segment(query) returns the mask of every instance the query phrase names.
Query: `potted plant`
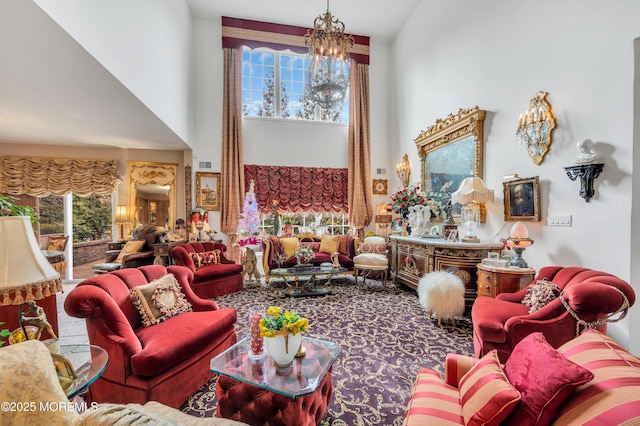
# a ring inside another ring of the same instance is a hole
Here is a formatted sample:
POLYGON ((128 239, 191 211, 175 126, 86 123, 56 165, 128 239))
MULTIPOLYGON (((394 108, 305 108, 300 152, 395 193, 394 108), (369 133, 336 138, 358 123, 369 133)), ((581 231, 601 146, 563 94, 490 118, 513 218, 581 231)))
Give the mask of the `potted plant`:
POLYGON ((18 205, 14 203, 16 199, 12 196, 0 194, 0 216, 29 216, 32 223, 38 221, 37 214, 33 208, 29 206, 23 205, 18 205))
POLYGON ((266 314, 260 321, 260 335, 265 338, 265 344, 267 352, 269 353, 278 367, 286 367, 290 366, 301 347, 302 336, 302 332, 306 331, 309 327, 308 319, 302 317, 295 311, 286 311, 282 314, 282 308, 271 306, 267 310, 266 314))

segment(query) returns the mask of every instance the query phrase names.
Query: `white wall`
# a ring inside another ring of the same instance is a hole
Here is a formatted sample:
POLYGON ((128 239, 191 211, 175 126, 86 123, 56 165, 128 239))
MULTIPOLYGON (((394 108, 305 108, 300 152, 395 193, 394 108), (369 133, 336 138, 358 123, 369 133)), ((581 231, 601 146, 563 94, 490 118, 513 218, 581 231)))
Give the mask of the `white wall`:
MULTIPOLYGON (((243 120, 244 164, 301 166, 308 167, 348 167, 348 126, 344 124, 273 119, 248 118, 243 120)), ((194 28, 195 122, 193 167, 194 171, 208 171, 219 172, 221 168, 223 65, 221 41, 221 17, 209 19, 194 19, 194 28), (212 170, 198 169, 199 162, 212 162, 212 170)), ((371 150, 372 178, 388 178, 388 107, 389 46, 371 41, 370 89, 371 93, 371 150), (374 170, 379 167, 387 169, 387 175, 377 176, 374 170)), ((209 221, 219 227, 219 212, 212 212, 209 221)))
MULTIPOLYGON (((502 184, 504 174, 517 173, 522 177, 539 176, 541 183, 542 222, 528 224, 534 244, 523 256, 536 269, 549 265, 581 265, 610 272, 630 281, 640 295, 640 282, 630 278, 631 198, 633 163, 633 116, 634 40, 640 33, 636 18, 640 15, 640 3, 632 1, 603 2, 594 0, 543 0, 535 2, 512 2, 501 0, 488 0, 480 2, 423 0, 392 45, 392 78, 395 109, 391 110, 395 139, 401 142, 397 153, 408 152, 415 171, 419 175, 418 156, 412 139, 438 119, 476 105, 488 111, 485 123, 485 181, 496 193, 496 203, 488 206, 488 222, 482 226, 481 239, 496 240, 507 234, 509 225, 503 229, 502 184), (526 110, 530 99, 540 90, 547 91, 557 122, 551 149, 541 166, 536 166, 516 143, 515 132, 519 115, 526 110), (595 183, 596 194, 588 204, 578 195, 579 183, 570 181, 563 170, 577 154, 576 140, 589 137, 596 142, 594 149, 602 154, 605 170, 595 183), (573 214, 573 227, 548 227, 546 219, 549 214, 573 214)), ((610 333, 623 344, 629 345, 628 320, 610 326, 610 333)), ((640 304, 636 304, 629 319, 635 324, 640 323, 640 304)))
POLYGON ((47 13, 179 136, 188 144, 191 137, 191 67, 191 15, 185 0, 138 0, 133 2, 126 0, 95 1, 73 0, 55 1, 33 0, 47 13))

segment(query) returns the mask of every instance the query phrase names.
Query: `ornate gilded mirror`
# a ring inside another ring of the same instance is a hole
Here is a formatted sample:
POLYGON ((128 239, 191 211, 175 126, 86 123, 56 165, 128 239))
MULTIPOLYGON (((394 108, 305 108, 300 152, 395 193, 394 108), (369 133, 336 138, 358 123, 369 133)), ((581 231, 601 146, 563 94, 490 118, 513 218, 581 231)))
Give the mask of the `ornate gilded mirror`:
POLYGON ((163 226, 175 224, 176 216, 176 184, 177 164, 173 164, 146 162, 129 162, 129 204, 130 218, 135 226, 139 224, 146 225, 163 226))
POLYGON ((449 114, 446 119, 439 119, 426 130, 421 132, 415 140, 421 162, 421 180, 425 193, 441 191, 444 185, 449 193, 458 189, 462 181, 468 177, 483 177, 483 122, 487 111, 481 110, 477 106, 471 109, 460 109, 456 115, 449 114))

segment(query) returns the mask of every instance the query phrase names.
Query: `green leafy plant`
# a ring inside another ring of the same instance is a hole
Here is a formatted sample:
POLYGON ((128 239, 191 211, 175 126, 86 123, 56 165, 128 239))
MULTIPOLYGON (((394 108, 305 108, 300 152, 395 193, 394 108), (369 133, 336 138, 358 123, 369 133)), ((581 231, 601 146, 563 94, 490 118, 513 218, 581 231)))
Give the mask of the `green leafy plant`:
POLYGON ((36 222, 39 220, 36 212, 32 207, 24 205, 19 205, 15 203, 16 199, 12 196, 7 195, 7 196, 0 194, 0 216, 28 216, 31 222, 36 222))
MULTIPOLYGON (((5 342, 4 338, 8 337, 10 335, 10 331, 7 329, 0 329, 0 338, 1 336, 2 340, 0 340, 0 347, 3 346, 3 345, 5 342)), ((4 324, 4 322, 0 322, 0 325, 4 324)))

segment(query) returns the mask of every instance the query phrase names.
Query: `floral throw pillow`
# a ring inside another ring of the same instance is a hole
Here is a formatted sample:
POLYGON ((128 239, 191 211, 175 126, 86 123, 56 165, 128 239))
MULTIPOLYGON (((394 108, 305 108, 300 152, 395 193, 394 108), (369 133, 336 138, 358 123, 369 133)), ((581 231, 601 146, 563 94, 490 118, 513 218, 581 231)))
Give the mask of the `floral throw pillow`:
POLYGON ((197 269, 203 266, 211 265, 215 265, 221 263, 221 251, 218 249, 214 249, 216 250, 195 253, 191 253, 191 256, 194 263, 194 267, 197 269))
POLYGON ((179 314, 192 311, 192 305, 186 300, 181 288, 173 274, 168 274, 147 284, 131 288, 130 293, 133 303, 139 311, 143 326, 149 326, 161 322, 179 314))
POLYGON ((385 243, 371 243, 365 242, 359 245, 359 252, 362 253, 367 253, 386 254, 387 250, 387 244, 385 243))
POLYGON ((529 307, 529 313, 533 313, 545 306, 559 296, 560 290, 559 286, 552 282, 547 280, 540 280, 535 283, 530 285, 521 303, 529 307))

